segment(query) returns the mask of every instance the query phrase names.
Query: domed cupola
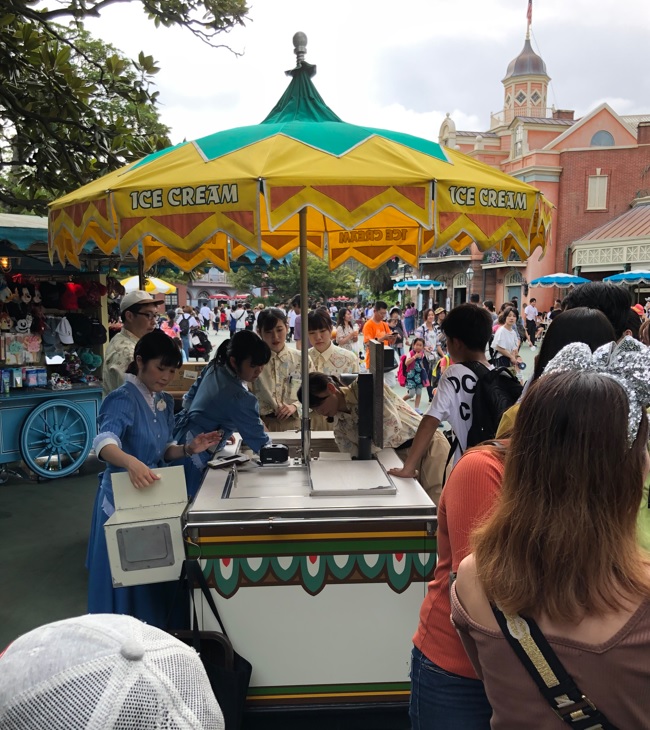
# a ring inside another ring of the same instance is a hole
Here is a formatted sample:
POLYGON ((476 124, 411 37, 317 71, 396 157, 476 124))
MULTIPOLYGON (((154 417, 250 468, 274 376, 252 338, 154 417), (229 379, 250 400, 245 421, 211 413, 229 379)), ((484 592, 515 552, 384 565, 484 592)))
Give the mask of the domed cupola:
POLYGON ((532 75, 548 77, 545 64, 542 58, 533 51, 529 38, 527 37, 523 48, 519 55, 509 63, 505 77, 503 80, 504 83, 513 77, 528 76, 532 75))
POLYGON ((543 118, 547 116, 547 94, 550 78, 547 73, 545 64, 542 58, 533 51, 530 40, 530 13, 524 46, 520 54, 509 63, 506 74, 502 82, 504 86, 504 102, 503 113, 498 116, 502 124, 508 125, 517 117, 530 117, 543 118))

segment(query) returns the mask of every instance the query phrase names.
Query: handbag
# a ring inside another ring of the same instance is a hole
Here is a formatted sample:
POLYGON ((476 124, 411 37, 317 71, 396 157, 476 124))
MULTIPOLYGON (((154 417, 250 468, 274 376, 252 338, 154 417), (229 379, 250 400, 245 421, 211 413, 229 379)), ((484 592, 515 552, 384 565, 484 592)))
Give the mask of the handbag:
POLYGON ((495 605, 491 604, 494 615, 505 638, 537 686, 541 694, 559 718, 576 730, 617 730, 616 726, 612 724, 587 696, 582 693, 557 656, 534 620, 518 615, 506 615, 495 605))
POLYGON ((199 655, 225 720, 225 730, 239 730, 242 726, 245 704, 253 666, 235 651, 229 639, 204 575, 197 560, 184 560, 180 581, 183 583, 186 575, 190 588, 198 585, 212 613, 221 629, 221 633, 213 631, 202 631, 198 629, 196 606, 193 589, 189 591, 191 597, 193 616, 192 630, 172 631, 168 632, 184 643, 193 647, 199 655))

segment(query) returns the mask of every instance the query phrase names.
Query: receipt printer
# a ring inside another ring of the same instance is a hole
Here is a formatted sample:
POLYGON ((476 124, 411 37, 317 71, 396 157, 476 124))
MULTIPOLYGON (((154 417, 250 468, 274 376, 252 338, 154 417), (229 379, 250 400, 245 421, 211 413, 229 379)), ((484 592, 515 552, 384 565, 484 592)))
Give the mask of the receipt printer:
POLYGON ((268 444, 270 445, 264 446, 260 449, 260 464, 282 464, 288 461, 289 457, 289 450, 287 446, 283 444, 268 444))

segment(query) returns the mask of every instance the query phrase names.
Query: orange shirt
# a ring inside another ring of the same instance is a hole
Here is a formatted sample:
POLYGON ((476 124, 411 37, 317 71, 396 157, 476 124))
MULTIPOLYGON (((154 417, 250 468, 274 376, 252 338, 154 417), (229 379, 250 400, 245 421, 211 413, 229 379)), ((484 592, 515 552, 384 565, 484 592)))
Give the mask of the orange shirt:
POLYGON ((460 460, 453 470, 443 490, 438 507, 438 528, 437 532, 438 560, 433 581, 429 583, 428 592, 421 607, 419 625, 412 642, 426 657, 446 671, 468 678, 478 678, 450 619, 451 609, 449 581, 450 572, 456 572, 460 563, 470 552, 470 536, 473 529, 482 522, 490 512, 500 493, 503 474, 503 465, 500 459, 489 450, 479 448, 468 451, 460 460))
MULTIPOLYGON (((383 334, 391 334, 391 329, 386 321, 376 322, 371 318, 364 325, 363 330, 364 344, 367 344, 370 340, 375 339, 383 334)), ((365 360, 366 368, 370 367, 369 349, 367 349, 365 360)))

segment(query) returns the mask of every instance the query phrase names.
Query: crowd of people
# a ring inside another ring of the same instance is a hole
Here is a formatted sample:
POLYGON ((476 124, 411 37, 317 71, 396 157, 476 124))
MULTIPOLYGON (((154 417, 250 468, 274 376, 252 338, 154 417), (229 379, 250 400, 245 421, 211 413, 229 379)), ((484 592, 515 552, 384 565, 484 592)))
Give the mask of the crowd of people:
POLYGON ((189 499, 198 491, 209 457, 237 431, 253 452, 271 442, 274 432, 298 428, 306 384, 315 428, 332 430, 340 450, 358 455, 358 388, 340 378, 368 365, 362 345, 376 339, 395 352, 395 369, 403 368, 407 394, 402 399, 386 384, 384 392, 384 439, 402 457, 403 465, 390 471, 393 476, 419 479, 438 507, 437 566, 421 608, 412 648, 410 713, 413 730, 501 730, 524 727, 555 729, 564 720, 577 727, 646 728, 650 705, 645 689, 650 677, 644 656, 650 648, 650 523, 649 481, 650 320, 624 287, 595 282, 576 287, 545 316, 530 297, 521 318, 517 301, 505 302, 497 313, 491 302, 468 302, 447 312, 438 307, 418 313, 410 302, 403 312, 379 300, 368 308, 311 308, 305 312, 309 341, 310 382, 301 383, 300 354, 286 343, 298 333, 303 312, 299 297, 286 307, 261 307, 249 328, 240 318, 187 394, 179 414, 165 388, 183 361, 183 319, 206 325, 207 316, 172 312, 157 329, 157 300, 141 291, 123 297, 123 331, 111 341, 95 452, 106 465, 97 491, 88 553, 90 613, 126 613, 163 629, 169 622, 174 584, 113 588, 102 527, 114 509, 111 480, 116 471, 126 471, 134 487, 141 490, 157 480, 156 469, 172 463, 184 465, 189 499), (475 446, 471 436, 478 412, 474 397, 487 373, 519 373, 521 344, 538 349, 534 369, 516 403, 504 410, 498 430, 486 441, 475 446), (447 422, 455 437, 452 446, 438 427, 447 422), (418 408, 426 391, 430 402, 424 414, 418 408))

